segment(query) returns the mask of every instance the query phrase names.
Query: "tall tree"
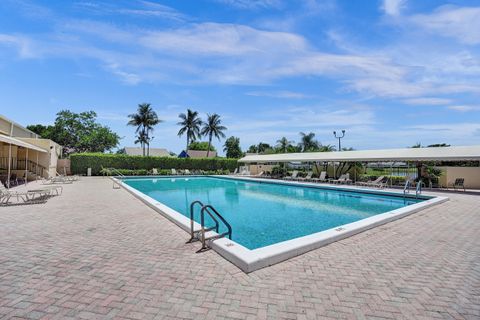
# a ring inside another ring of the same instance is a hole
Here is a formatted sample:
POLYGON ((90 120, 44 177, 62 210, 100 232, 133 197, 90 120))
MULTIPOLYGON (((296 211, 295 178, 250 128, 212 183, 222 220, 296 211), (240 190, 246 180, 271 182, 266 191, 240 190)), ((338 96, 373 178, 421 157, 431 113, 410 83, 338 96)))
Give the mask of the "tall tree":
POLYGON ((289 140, 285 137, 280 138, 282 139, 277 140, 277 147, 280 152, 287 153, 289 149, 292 145, 295 142, 289 140))
POLYGON ((37 125, 31 125, 26 127, 38 134, 43 138, 50 139, 58 143, 63 146, 63 154, 67 155, 78 152, 105 152, 114 148, 118 145, 120 138, 117 134, 112 131, 107 127, 96 122, 97 114, 93 111, 75 113, 68 110, 63 110, 58 112, 54 124, 49 126, 37 125))
POLYGON ((140 130, 137 135, 136 140, 133 142, 136 144, 140 143, 141 146, 143 151, 143 156, 145 156, 145 146, 148 142, 148 138, 145 131, 144 130, 140 130))
POLYGON ((198 112, 188 109, 186 114, 183 113, 179 114, 179 118, 183 121, 176 123, 181 126, 181 128, 178 133, 178 136, 182 136, 185 133, 187 138, 186 149, 187 152, 190 141, 195 141, 196 139, 201 137, 200 129, 202 124, 202 120, 198 117, 198 112))
POLYGON ((229 158, 235 158, 237 159, 242 157, 242 151, 240 145, 240 140, 238 137, 230 136, 225 142, 224 146, 223 151, 226 152, 226 157, 229 158))
POLYGON ((256 145, 252 145, 248 148, 247 153, 258 153, 258 146, 256 145))
POLYGON ((153 109, 150 103, 143 103, 138 105, 137 112, 128 116, 130 119, 128 125, 132 126, 136 126, 137 139, 136 143, 140 143, 143 151, 143 155, 145 156, 145 146, 148 146, 147 155, 149 155, 149 148, 150 142, 153 138, 149 134, 154 131, 154 127, 163 121, 159 119, 156 113, 153 109))
POLYGON ((320 144, 319 143, 315 138, 315 133, 311 132, 307 134, 303 132, 300 132, 301 140, 302 141, 298 144, 301 146, 302 152, 308 152, 315 151, 319 148, 320 144))
POLYGON ((208 158, 210 150, 212 139, 214 137, 220 140, 220 138, 225 138, 225 134, 224 133, 227 129, 225 126, 221 125, 221 122, 220 115, 219 115, 215 113, 213 114, 207 114, 207 120, 204 124, 202 129, 201 130, 201 134, 204 136, 208 136, 208 141, 207 158, 208 158))
POLYGON ((271 144, 261 142, 257 145, 257 149, 258 153, 272 153, 271 151, 273 148, 269 145, 271 144))

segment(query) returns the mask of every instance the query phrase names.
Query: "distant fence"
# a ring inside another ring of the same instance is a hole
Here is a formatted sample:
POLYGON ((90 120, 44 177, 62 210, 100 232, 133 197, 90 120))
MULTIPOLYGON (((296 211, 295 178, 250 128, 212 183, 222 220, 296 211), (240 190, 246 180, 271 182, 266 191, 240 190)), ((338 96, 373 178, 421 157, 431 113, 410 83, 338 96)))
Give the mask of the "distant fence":
POLYGON ((132 156, 120 154, 84 153, 70 154, 71 167, 72 174, 86 174, 88 168, 92 168, 92 175, 100 175, 101 168, 111 168, 137 170, 140 169, 150 170, 154 168, 159 169, 178 169, 201 170, 211 171, 212 170, 225 170, 234 171, 237 166, 237 159, 215 158, 186 158, 164 157, 156 157, 132 156))

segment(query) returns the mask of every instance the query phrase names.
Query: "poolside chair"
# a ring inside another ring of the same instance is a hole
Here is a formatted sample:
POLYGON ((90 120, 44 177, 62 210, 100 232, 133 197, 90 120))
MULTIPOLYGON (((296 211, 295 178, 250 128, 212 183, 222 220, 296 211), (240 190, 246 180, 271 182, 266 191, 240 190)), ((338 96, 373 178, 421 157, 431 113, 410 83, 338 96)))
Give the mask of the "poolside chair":
POLYGON ((318 178, 312 178, 311 181, 314 182, 324 182, 328 181, 327 177, 326 179, 327 173, 328 172, 322 171, 319 176, 318 178))
POLYGON ((374 186, 380 183, 385 177, 386 176, 381 176, 376 179, 372 181, 363 181, 356 182, 356 185, 361 186, 374 186))
POLYGON ((251 176, 253 177, 262 177, 264 175, 264 171, 262 171, 254 175, 251 176))
POLYGON ((189 169, 185 169, 184 172, 185 175, 191 175, 191 171, 190 173, 189 169))
POLYGON ((46 184, 44 185, 51 184, 61 183, 64 184, 71 184, 75 181, 67 178, 63 176, 53 176, 55 177, 51 177, 44 179, 42 179, 42 184, 46 184))
POLYGON ((466 191, 466 189, 464 185, 464 178, 456 178, 454 182, 449 185, 447 183, 447 190, 449 186, 453 188, 455 190, 459 189, 463 189, 463 191, 466 191))
POLYGON ((284 177, 284 180, 294 180, 296 179, 298 175, 298 171, 296 170, 293 171, 291 176, 284 177))
POLYGON ((238 168, 235 168, 234 173, 233 171, 233 175, 237 175, 238 173, 238 168))
POLYGON ((0 203, 3 204, 8 204, 11 198, 16 198, 18 203, 21 199, 25 204, 25 202, 33 200, 37 195, 42 197, 49 196, 51 191, 52 190, 44 190, 22 191, 16 191, 7 189, 3 184, 0 184, 0 203))
POLYGON ((337 179, 333 179, 329 180, 330 183, 337 184, 341 184, 348 183, 352 180, 349 179, 349 174, 347 173, 348 174, 343 174, 337 179))
POLYGON ((58 178, 59 176, 61 179, 74 182, 74 181, 78 181, 79 180, 79 176, 77 175, 69 176, 56 172, 58 178))
POLYGON ((159 175, 159 173, 157 169, 158 168, 152 168, 151 174, 154 175, 159 175))
POLYGON ((297 178, 297 181, 310 181, 312 178, 313 173, 311 170, 305 177, 301 177, 297 178))
POLYGON ((171 171, 171 175, 177 175, 178 174, 175 168, 174 170, 172 167, 171 171))

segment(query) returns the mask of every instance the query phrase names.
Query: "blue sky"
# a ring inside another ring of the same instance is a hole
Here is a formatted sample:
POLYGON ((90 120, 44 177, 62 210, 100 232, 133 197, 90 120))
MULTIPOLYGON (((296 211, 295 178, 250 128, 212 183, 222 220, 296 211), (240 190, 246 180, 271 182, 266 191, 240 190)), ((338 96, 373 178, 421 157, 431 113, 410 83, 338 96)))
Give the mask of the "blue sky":
MULTIPOLYGON (((95 110, 101 121, 123 136, 121 146, 133 146, 134 129, 125 125, 128 114, 134 112, 138 103, 150 102, 164 122, 155 129, 152 147, 164 147, 178 153, 183 148, 185 139, 177 137, 179 113, 191 108, 202 113, 219 113, 228 129, 227 136, 238 135, 244 148, 261 141, 273 144, 283 135, 298 143, 300 131, 315 132, 322 144, 335 144, 332 130, 347 129, 342 145, 359 149, 374 149, 446 142, 455 145, 480 145, 480 5, 479 1, 397 0, 373 1, 322 0, 288 0, 94 1, 1 0, 0 8, 0 113, 22 124, 52 123, 58 110, 67 108, 74 111, 95 110)), ((215 141, 217 149, 224 143, 215 141)))

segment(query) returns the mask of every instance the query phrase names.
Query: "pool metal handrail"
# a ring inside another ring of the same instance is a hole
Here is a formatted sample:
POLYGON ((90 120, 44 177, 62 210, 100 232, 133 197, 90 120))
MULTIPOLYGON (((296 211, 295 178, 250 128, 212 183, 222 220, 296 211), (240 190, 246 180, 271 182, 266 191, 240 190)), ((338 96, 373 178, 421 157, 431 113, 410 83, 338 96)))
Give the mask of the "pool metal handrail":
POLYGON ((232 227, 220 213, 211 205, 205 205, 200 201, 197 200, 192 202, 190 206, 190 234, 191 236, 187 243, 190 243, 196 240, 200 240, 202 243, 202 248, 197 252, 201 252, 208 249, 207 242, 213 240, 225 237, 226 235, 231 240, 232 232, 232 227), (200 212, 200 223, 201 227, 198 231, 194 229, 194 215, 195 205, 199 205, 201 207, 200 212), (205 213, 208 214, 215 224, 214 226, 208 227, 205 226, 205 213), (219 220, 227 227, 227 231, 219 234, 219 220), (206 233, 213 230, 218 234, 206 238, 206 233))
POLYGON ((208 240, 210 241, 228 236, 230 240, 232 236, 232 227, 214 207, 210 205, 207 205, 202 207, 201 214, 201 232, 202 248, 198 251, 202 251, 208 249, 206 242, 208 240), (208 231, 205 227, 204 222, 205 224, 205 212, 207 212, 212 219, 218 222, 212 214, 210 210, 222 221, 227 228, 227 232, 224 232, 218 235, 218 228, 217 231, 217 235, 209 237, 205 237, 205 233, 208 231))
POLYGON ((421 180, 419 180, 416 187, 416 198, 418 198, 419 193, 421 196, 422 190, 422 184, 425 183, 421 180))
POLYGON ((410 193, 410 188, 411 184, 410 180, 407 179, 404 186, 404 187, 403 191, 404 197, 406 193, 410 193))
MULTIPOLYGON (((190 243, 196 240, 201 240, 195 235, 201 232, 203 231, 201 230, 195 230, 194 227, 194 213, 195 205, 197 204, 201 206, 200 210, 201 210, 206 206, 200 201, 199 200, 192 202, 190 205, 190 232, 191 238, 186 243, 190 243)), ((219 224, 218 220, 213 217, 211 218, 215 221, 215 226, 208 228, 205 229, 205 232, 213 230, 218 233, 219 228, 219 224)), ((210 216, 212 216, 211 213, 210 216)))
MULTIPOLYGON (((118 169, 114 168, 109 168, 107 169, 113 173, 117 173, 116 174, 114 177, 125 178, 125 174, 124 176, 118 169)), ((116 181, 118 180, 113 179, 113 188, 115 189, 119 189, 120 187, 120 182, 116 181), (117 186, 117 188, 114 187, 117 186)))

